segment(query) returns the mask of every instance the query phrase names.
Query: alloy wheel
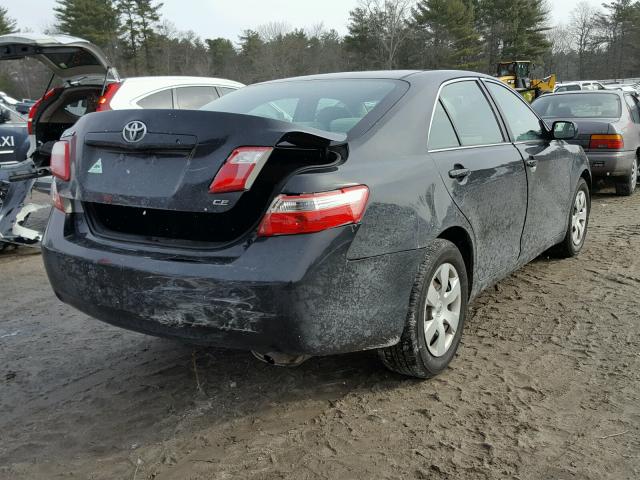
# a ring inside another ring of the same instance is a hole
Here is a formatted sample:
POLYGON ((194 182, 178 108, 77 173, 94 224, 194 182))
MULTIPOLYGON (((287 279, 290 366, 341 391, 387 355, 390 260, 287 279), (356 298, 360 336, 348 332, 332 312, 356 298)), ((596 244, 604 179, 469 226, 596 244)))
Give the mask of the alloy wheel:
POLYGON ((448 263, 443 263, 436 271, 428 287, 425 309, 424 334, 427 348, 433 357, 441 357, 450 349, 459 324, 462 299, 459 274, 454 266, 448 263))
POLYGON ((631 192, 635 191, 637 185, 638 175, 638 170, 637 159, 634 159, 632 167, 631 178, 631 192))
POLYGON ((587 198, 584 191, 580 190, 576 196, 573 209, 572 220, 572 241, 575 246, 579 246, 583 239, 586 230, 587 214, 587 198))

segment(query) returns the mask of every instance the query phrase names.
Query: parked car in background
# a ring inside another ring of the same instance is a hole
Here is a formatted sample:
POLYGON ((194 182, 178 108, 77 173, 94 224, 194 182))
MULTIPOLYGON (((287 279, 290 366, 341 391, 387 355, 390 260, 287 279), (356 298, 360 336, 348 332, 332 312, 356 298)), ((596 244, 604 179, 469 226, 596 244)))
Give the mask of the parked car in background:
POLYGON ((638 94, 638 90, 636 86, 629 84, 608 84, 604 87, 609 90, 619 90, 628 93, 638 94))
POLYGON ((15 105, 15 110, 19 113, 26 115, 28 115, 29 112, 31 108, 36 102, 35 100, 27 99, 23 99, 15 105))
POLYGON ((8 106, 12 108, 15 108, 15 106, 18 102, 19 101, 15 99, 4 92, 0 91, 0 103, 1 103, 8 106))
POLYGON ((53 148, 54 207, 43 242, 43 255, 51 286, 61 300, 101 320, 133 330, 208 345, 253 350, 260 359, 277 364, 297 364, 305 357, 375 349, 389 369, 425 379, 441 372, 453 358, 460 341, 470 299, 553 246, 561 256, 576 256, 584 245, 590 209, 590 170, 582 148, 565 142, 576 133, 572 121, 558 121, 548 128, 518 93, 493 77, 467 72, 443 71, 391 71, 332 74, 274 81, 243 88, 209 104, 200 111, 128 110, 89 114, 79 120, 53 148))
POLYGON ((111 83, 107 88, 104 95, 99 99, 97 111, 131 109, 198 109, 216 99, 231 92, 243 87, 241 83, 224 79, 205 77, 160 76, 154 77, 141 77, 127 78, 119 82, 111 83))
POLYGON ((606 87, 599 82, 595 81, 578 81, 576 82, 572 82, 564 83, 560 84, 555 88, 554 93, 559 92, 571 91, 594 90, 604 90, 606 87))
MULTIPOLYGON (((26 159, 29 148, 29 143, 26 118, 16 112, 3 104, 0 104, 0 167, 20 162, 26 159)), ((2 187, 0 184, 0 207, 2 203, 2 187)))
POLYGON ((574 122, 578 127, 578 137, 567 141, 582 146, 588 157, 594 178, 605 180, 615 185, 616 191, 619 195, 631 195, 636 189, 638 173, 638 161, 640 150, 640 114, 638 96, 619 90, 606 90, 595 92, 570 92, 553 94, 537 99, 532 105, 541 117, 550 121, 566 120, 574 122))

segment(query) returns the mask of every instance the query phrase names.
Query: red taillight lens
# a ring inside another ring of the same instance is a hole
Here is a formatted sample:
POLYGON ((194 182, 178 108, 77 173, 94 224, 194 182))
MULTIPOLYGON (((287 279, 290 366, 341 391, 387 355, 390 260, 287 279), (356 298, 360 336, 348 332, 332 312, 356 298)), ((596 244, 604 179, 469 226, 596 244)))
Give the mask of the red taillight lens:
POLYGON ((68 141, 63 140, 55 143, 52 149, 50 161, 51 172, 55 177, 68 182, 70 178, 70 145, 68 141))
POLYGON ((29 136, 34 134, 33 124, 33 120, 36 113, 38 109, 42 102, 42 99, 38 99, 32 106, 29 111, 28 118, 27 126, 28 128, 28 132, 29 136))
POLYGON ((360 222, 365 210, 370 190, 364 184, 335 191, 291 196, 287 195, 281 195, 276 198, 260 224, 257 234, 262 237, 319 232, 327 229, 360 222))
POLYGON ((29 110, 27 126, 29 135, 34 135, 34 127, 33 122, 36 114, 43 101, 44 101, 52 97, 60 88, 54 88, 46 92, 44 96, 35 102, 29 110))
POLYGON ((234 150, 219 171, 210 186, 209 193, 217 193, 236 192, 249 190, 274 149, 270 147, 241 147, 234 150))
POLYGON ((605 134, 601 135, 591 135, 590 140, 589 149, 606 149, 619 150, 624 148, 624 141, 622 135, 618 134, 605 134))
POLYGON ((119 81, 115 83, 112 83, 107 86, 103 95, 98 99, 98 103, 96 108, 96 112, 105 111, 111 110, 111 102, 116 93, 122 85, 119 81))
POLYGON ((50 193, 51 191, 51 196, 53 205, 56 209, 62 212, 66 213, 64 203, 57 190, 56 182, 54 180, 52 183, 50 193))

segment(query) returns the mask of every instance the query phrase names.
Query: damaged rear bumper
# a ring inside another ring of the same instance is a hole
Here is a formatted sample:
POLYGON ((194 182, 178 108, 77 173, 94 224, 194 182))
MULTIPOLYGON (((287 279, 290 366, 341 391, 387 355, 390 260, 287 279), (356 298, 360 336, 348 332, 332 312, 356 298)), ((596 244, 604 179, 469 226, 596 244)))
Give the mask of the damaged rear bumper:
POLYGON ((259 239, 250 245, 235 246, 242 251, 236 256, 192 256, 190 260, 179 254, 153 254, 105 245, 88 234, 69 234, 65 227, 65 215, 58 211, 53 211, 43 243, 43 257, 48 275, 55 292, 61 300, 96 318, 117 326, 152 335, 175 338, 191 343, 231 348, 305 355, 325 355, 371 349, 397 343, 404 326, 411 289, 422 252, 417 250, 357 260, 347 260, 347 252, 355 234, 353 227, 343 227, 314 234, 259 239))

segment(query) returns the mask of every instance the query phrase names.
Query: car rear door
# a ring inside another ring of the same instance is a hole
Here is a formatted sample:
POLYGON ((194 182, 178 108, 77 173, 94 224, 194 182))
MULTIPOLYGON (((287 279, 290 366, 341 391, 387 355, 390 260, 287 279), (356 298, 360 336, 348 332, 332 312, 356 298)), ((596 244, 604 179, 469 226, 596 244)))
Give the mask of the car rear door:
POLYGON ((486 284, 503 276, 516 266, 520 253, 520 242, 526 214, 527 188, 524 164, 518 151, 508 140, 486 95, 477 79, 463 79, 445 84, 442 88, 434 112, 429 137, 429 151, 436 164, 454 202, 465 216, 473 228, 476 244, 476 276, 481 284, 486 284))
POLYGON ((528 260, 537 255, 560 240, 567 228, 568 211, 570 199, 573 193, 571 189, 571 174, 573 163, 573 154, 566 149, 564 141, 549 140, 543 131, 542 122, 526 102, 517 93, 497 82, 484 80, 485 85, 496 103, 509 132, 511 139, 525 161, 528 184, 528 211, 522 238, 522 256, 528 260))

